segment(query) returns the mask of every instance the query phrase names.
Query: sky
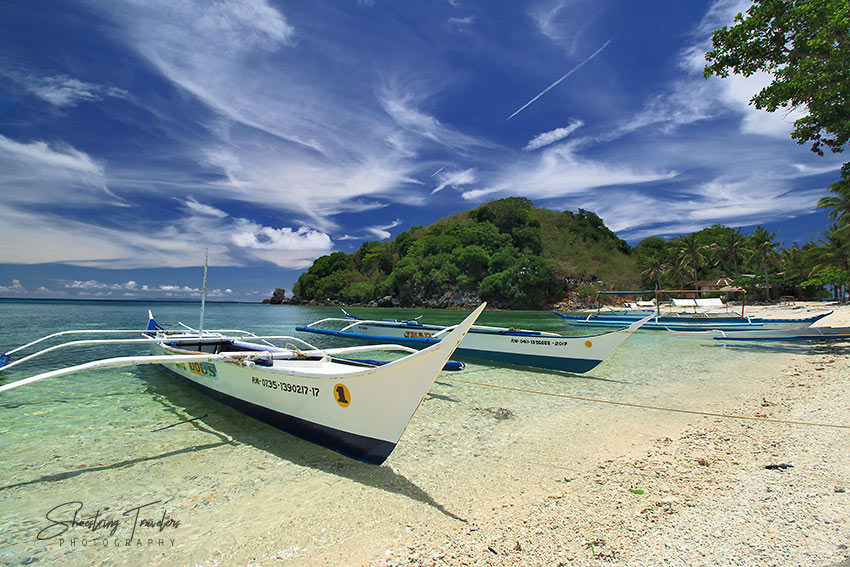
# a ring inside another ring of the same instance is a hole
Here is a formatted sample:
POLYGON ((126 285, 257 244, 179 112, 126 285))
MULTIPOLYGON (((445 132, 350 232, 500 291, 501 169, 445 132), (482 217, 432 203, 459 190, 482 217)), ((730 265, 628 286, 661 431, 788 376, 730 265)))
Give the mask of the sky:
POLYGON ((363 242, 393 238, 403 231, 501 197, 521 196, 552 210, 591 210, 631 245, 648 236, 673 237, 719 223, 749 232, 760 223, 787 246, 819 238, 830 222, 816 202, 839 177, 840 156, 818 156, 788 137, 797 113, 756 111, 747 101, 771 79, 765 76, 704 79, 702 72, 712 30, 730 23, 747 1, 532 0, 528 2, 441 0, 402 2, 382 0, 291 1, 265 0, 48 0, 0 4, 0 297, 135 299, 200 298, 205 250, 209 253, 208 299, 259 302, 279 286, 288 290, 315 258, 335 251, 354 252, 363 242))

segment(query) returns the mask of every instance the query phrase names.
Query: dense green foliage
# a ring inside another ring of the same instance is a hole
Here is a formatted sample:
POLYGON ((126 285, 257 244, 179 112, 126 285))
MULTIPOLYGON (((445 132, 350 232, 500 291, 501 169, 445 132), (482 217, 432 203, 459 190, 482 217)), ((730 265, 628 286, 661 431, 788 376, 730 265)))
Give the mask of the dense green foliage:
POLYGON ((783 249, 774 234, 758 226, 749 235, 719 224, 669 240, 651 236, 632 248, 609 230, 598 216, 585 210, 560 212, 535 207, 525 198, 511 198, 491 202, 469 211, 458 213, 427 227, 415 226, 390 241, 367 242, 351 254, 336 252, 320 258, 300 277, 292 290, 299 301, 339 301, 345 303, 387 302, 404 306, 473 304, 482 299, 499 308, 543 308, 568 296, 594 300, 598 290, 637 289, 692 289, 701 282, 715 282, 722 276, 731 277, 736 285, 747 290, 750 299, 777 299, 783 296, 816 299, 830 292, 838 299, 850 283, 850 215, 832 214, 836 221, 818 242, 783 249))
MULTIPOLYGON (((713 32, 713 49, 706 54, 705 76, 716 75, 726 78, 731 72, 747 77, 757 72, 768 72, 774 80, 751 99, 751 103, 757 108, 772 112, 781 108, 802 109, 806 114, 795 121, 795 130, 790 135, 801 144, 812 142, 811 150, 822 156, 824 146, 834 152, 842 152, 850 139, 850 2, 846 0, 755 0, 745 14, 738 14, 732 27, 723 27, 713 32)), ((850 161, 842 167, 842 179, 831 186, 832 190, 847 199, 850 194, 850 161)))
POLYGON ((679 289, 693 288, 695 280, 701 282, 715 282, 722 276, 733 278, 734 285, 745 289, 751 298, 776 299, 782 296, 793 296, 801 298, 819 298, 824 292, 824 286, 832 286, 837 297, 841 296, 840 287, 849 283, 841 280, 842 274, 850 272, 850 226, 832 225, 819 243, 808 243, 801 247, 780 248, 781 243, 774 240, 775 234, 759 226, 749 236, 723 225, 714 225, 700 231, 667 241, 656 237, 646 238, 634 248, 635 256, 639 264, 644 288, 679 289))
POLYGON ((365 243, 353 254, 338 252, 318 259, 300 278, 292 291, 301 300, 335 299, 348 303, 368 302, 390 296, 402 305, 423 305, 451 295, 479 298, 499 307, 536 308, 547 306, 563 297, 566 282, 582 280, 624 285, 637 281, 638 274, 628 245, 607 228, 597 215, 586 211, 560 213, 534 207, 528 199, 515 197, 491 202, 472 210, 453 215, 428 227, 414 227, 390 241, 365 243))

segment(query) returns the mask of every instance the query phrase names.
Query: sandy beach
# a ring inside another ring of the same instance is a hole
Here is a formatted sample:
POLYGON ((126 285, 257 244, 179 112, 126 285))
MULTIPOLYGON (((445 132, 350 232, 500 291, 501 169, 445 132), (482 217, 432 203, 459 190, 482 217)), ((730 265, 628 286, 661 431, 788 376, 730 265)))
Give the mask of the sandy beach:
MULTIPOLYGON (((724 413, 740 416, 844 426, 840 428, 706 417, 696 418, 672 435, 657 437, 625 454, 600 460, 593 469, 583 474, 551 478, 551 484, 528 488, 514 499, 492 509, 490 514, 474 526, 457 526, 446 534, 414 525, 383 557, 366 562, 371 565, 697 565, 810 566, 850 565, 850 382, 850 343, 812 344, 806 353, 793 356, 793 363, 774 376, 767 387, 730 401, 724 413)), ((797 303, 781 306, 748 306, 747 314, 768 317, 798 317, 824 311, 824 303, 797 303)), ((835 311, 817 326, 850 326, 850 306, 828 305, 835 311)))

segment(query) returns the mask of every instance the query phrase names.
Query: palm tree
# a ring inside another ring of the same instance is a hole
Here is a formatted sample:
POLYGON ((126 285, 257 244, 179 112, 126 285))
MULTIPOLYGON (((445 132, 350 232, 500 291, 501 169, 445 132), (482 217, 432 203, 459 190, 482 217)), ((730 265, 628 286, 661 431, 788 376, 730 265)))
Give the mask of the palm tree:
POLYGON ((698 268, 705 263, 706 258, 703 252, 706 248, 697 238, 696 234, 693 233, 689 235, 680 237, 678 252, 678 260, 681 267, 688 266, 693 269, 694 287, 695 291, 698 287, 698 268))
POLYGON ((667 269, 667 264, 661 254, 656 252, 645 259, 643 265, 642 275, 656 284, 656 288, 661 288, 661 279, 667 269))
MULTIPOLYGON (((831 225, 828 230, 822 233, 825 239, 819 241, 823 244, 818 250, 818 258, 819 262, 812 268, 810 275, 826 268, 833 267, 845 270, 850 269, 850 223, 843 226, 836 224, 831 225)), ((836 286, 834 289, 834 295, 838 295, 843 303, 844 297, 844 291, 836 286)))
POLYGON ((729 229, 723 233, 719 242, 714 246, 722 256, 732 261, 734 268, 734 275, 736 279, 740 276, 739 261, 749 253, 748 240, 738 229, 729 229))
POLYGON ((829 196, 820 198, 817 203, 818 207, 834 209, 829 212, 829 219, 837 221, 839 225, 845 225, 850 224, 850 183, 836 183, 831 186, 832 191, 838 196, 829 196))
POLYGON ((768 265, 773 264, 778 257, 776 249, 781 243, 773 242, 773 239, 777 231, 770 233, 761 226, 757 226, 750 238, 751 259, 755 260, 763 269, 765 280, 765 296, 767 301, 770 301, 770 287, 768 273, 768 265))

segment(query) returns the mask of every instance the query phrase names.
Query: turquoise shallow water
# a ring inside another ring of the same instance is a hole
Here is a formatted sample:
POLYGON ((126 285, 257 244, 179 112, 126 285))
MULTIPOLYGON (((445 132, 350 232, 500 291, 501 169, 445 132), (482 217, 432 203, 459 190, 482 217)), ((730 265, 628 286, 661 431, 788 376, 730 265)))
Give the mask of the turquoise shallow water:
MULTIPOLYGON (((630 451, 652 437, 668 434, 698 417, 596 404, 518 391, 522 390, 707 411, 724 411, 784 366, 794 352, 636 333, 602 364, 584 376, 469 363, 465 372, 442 374, 413 418, 398 447, 381 468, 360 464, 285 434, 208 399, 157 366, 100 371, 39 382, 0 395, 0 563, 16 564, 62 560, 72 564, 209 564, 254 558, 257 565, 285 559, 304 564, 332 562, 335 541, 357 542, 357 550, 378 548, 416 516, 437 525, 474 521, 493 501, 557 476, 580 474, 597 459, 630 451), (115 530, 92 523, 60 530, 78 507, 78 520, 109 519, 118 523, 115 530)), ((0 349, 5 350, 57 330, 86 328, 141 329, 150 307, 159 321, 198 325, 198 304, 180 303, 0 301, 0 349)), ((248 329, 259 334, 293 334, 322 347, 345 345, 345 340, 296 333, 294 327, 341 314, 337 308, 208 303, 204 328, 248 329)), ((123 347, 109 352, 91 347, 54 356, 0 375, 4 383, 61 365, 102 357, 143 352, 139 347, 123 347)), ((563 332, 569 329, 550 313, 486 311, 479 323, 563 332)), ((362 318, 420 318, 424 323, 451 324, 461 320, 464 311, 351 309, 362 318)))

